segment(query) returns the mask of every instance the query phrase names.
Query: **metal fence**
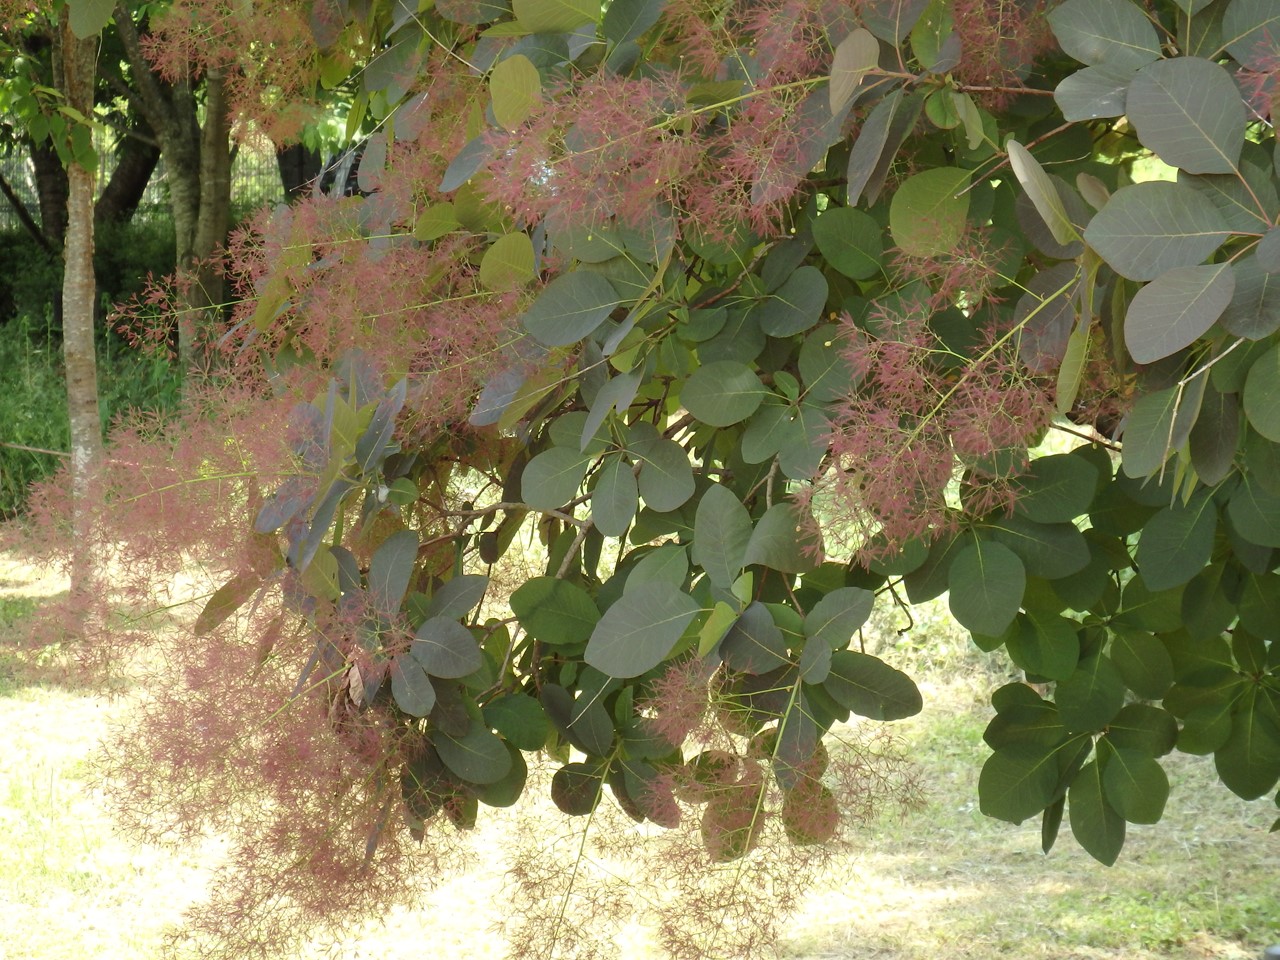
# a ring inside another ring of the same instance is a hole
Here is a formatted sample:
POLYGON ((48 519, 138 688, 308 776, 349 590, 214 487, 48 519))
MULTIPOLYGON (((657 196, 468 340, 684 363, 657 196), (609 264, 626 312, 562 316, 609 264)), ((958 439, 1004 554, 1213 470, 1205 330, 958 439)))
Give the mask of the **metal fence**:
MULTIPOLYGON (((235 209, 242 212, 282 200, 284 193, 275 156, 270 150, 241 146, 236 154, 232 169, 232 202, 235 209)), ((14 151, 10 156, 0 158, 0 172, 35 220, 39 223, 39 210, 33 167, 25 151, 14 151)), ((150 222, 169 220, 170 214, 163 159, 156 169, 135 215, 135 221, 150 222)), ((0 231, 21 230, 21 222, 8 199, 0 194, 0 231)), ((109 161, 98 166, 99 193, 106 186, 111 166, 109 161)))

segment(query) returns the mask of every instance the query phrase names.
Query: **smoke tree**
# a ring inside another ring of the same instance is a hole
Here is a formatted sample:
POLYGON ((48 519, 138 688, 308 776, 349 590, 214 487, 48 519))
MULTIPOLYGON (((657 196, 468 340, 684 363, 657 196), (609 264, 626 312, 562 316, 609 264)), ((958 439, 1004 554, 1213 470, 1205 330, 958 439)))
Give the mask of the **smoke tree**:
POLYGON ((308 87, 350 90, 349 133, 365 133, 356 196, 322 195, 258 217, 229 251, 242 296, 222 340, 225 381, 193 393, 183 422, 122 424, 102 480, 96 547, 118 562, 118 599, 195 560, 216 585, 186 631, 160 639, 166 665, 110 756, 126 818, 161 835, 224 828, 240 843, 217 895, 191 917, 194 933, 231 957, 270 951, 324 922, 336 929, 403 897, 489 808, 513 805, 535 783, 582 826, 567 866, 533 835, 513 871, 512 912, 529 955, 602 949, 634 907, 591 858, 640 843, 626 818, 663 827, 651 858, 677 892, 655 930, 673 956, 752 954, 780 921, 758 898, 767 878, 785 905, 858 816, 918 796, 908 765, 876 729, 921 708, 913 679, 861 647, 860 631, 875 605, 907 607, 942 596, 982 650, 1004 649, 1027 678, 996 690, 978 799, 985 814, 1015 823, 1039 817, 1047 852, 1064 826, 1097 861, 1115 862, 1129 825, 1159 822, 1170 787, 1160 759, 1174 750, 1212 755, 1224 786, 1247 800, 1271 794, 1280 775, 1280 294, 1280 195, 1271 115, 1280 65, 1280 13, 1269 0, 754 0, 438 0, 437 4, 346 0, 251 6, 180 0, 155 27, 164 44, 234 80, 237 123, 304 117, 308 87), (1134 183, 1137 160, 1167 175, 1134 183))

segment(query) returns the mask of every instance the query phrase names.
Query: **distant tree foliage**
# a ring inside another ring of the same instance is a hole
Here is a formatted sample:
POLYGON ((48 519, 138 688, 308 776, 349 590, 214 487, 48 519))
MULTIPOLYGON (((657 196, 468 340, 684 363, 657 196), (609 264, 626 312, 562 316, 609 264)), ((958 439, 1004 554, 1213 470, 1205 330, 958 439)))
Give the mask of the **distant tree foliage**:
POLYGON ((984 651, 1003 647, 1027 679, 996 690, 978 799, 985 814, 1013 822, 1040 818, 1047 852, 1063 824, 1097 861, 1115 862, 1129 826, 1159 821, 1171 786, 1159 760, 1173 750, 1213 755, 1223 784, 1246 800, 1273 793, 1280 778, 1280 298, 1280 177, 1271 117, 1280 73, 1280 8, 1270 0, 540 0, 330 0, 255 5, 179 0, 155 18, 148 52, 170 71, 217 71, 234 120, 293 137, 321 90, 349 94, 348 134, 364 138, 355 196, 317 196, 261 215, 229 251, 241 298, 220 339, 222 379, 192 393, 185 421, 123 427, 102 476, 97 547, 116 559, 115 599, 194 559, 218 584, 191 625, 165 644, 168 665, 111 756, 126 815, 157 832, 225 828, 239 844, 210 902, 192 915, 192 934, 227 957, 250 956, 402 900, 488 806, 513 805, 534 781, 581 824, 566 866, 552 837, 522 839, 512 874, 512 931, 526 957, 602 953, 637 906, 599 865, 640 840, 623 818, 660 825, 652 869, 668 871, 655 929, 672 956, 756 956, 784 921, 762 891, 786 904, 859 816, 919 797, 911 767, 877 726, 915 714, 923 701, 911 677, 863 649, 860 632, 876 604, 908 607, 941 596, 984 651), (1156 158, 1167 178, 1133 182, 1156 158))

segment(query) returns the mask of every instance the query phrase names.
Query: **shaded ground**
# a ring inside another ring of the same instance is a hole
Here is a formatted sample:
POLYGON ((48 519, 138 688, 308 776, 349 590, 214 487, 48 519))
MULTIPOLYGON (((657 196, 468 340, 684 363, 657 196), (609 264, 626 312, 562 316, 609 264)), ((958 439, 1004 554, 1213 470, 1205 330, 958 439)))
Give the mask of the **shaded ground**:
MULTIPOLYGON (((1206 758, 1176 757, 1167 766, 1175 788, 1163 823, 1132 830, 1120 863, 1108 871, 1077 848, 1065 828, 1050 858, 1040 854, 1038 822, 1015 828, 983 818, 976 808, 976 780, 987 751, 981 743, 985 692, 994 682, 977 674, 940 676, 925 688, 926 712, 900 727, 922 765, 930 805, 903 820, 887 819, 864 828, 853 852, 820 877, 779 948, 784 957, 882 960, 1049 958, 1056 960, 1255 960, 1268 942, 1280 941, 1280 835, 1266 832, 1276 813, 1268 800, 1244 804, 1218 784, 1206 758)), ((27 659, 20 671, 5 645, 15 619, 64 586, 0 554, 0 826, 7 840, 0 855, 0 912, 11 935, 0 939, 0 960, 76 960, 97 956, 121 960, 151 960, 186 905, 199 896, 220 853, 218 842, 179 851, 139 847, 114 833, 104 798, 91 787, 89 759, 120 702, 40 675, 27 659)), ((477 834, 474 869, 443 882, 416 912, 401 912, 355 930, 340 946, 317 946, 307 955, 408 960, 425 955, 497 957, 505 950, 497 935, 486 930, 504 908, 503 879, 483 829, 477 834)), ((627 960, 658 956, 637 929, 619 952, 627 960)))

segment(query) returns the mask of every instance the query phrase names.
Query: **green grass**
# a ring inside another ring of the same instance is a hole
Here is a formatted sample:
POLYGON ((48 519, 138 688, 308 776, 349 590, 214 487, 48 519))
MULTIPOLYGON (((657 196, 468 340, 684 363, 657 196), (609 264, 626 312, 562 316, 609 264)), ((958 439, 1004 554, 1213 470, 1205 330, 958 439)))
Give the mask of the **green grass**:
POLYGON ((977 809, 977 776, 988 752, 980 738, 988 716, 975 701, 974 676, 942 683, 935 677, 922 715, 902 725, 911 752, 921 763, 930 797, 927 808, 904 819, 873 823, 857 842, 861 852, 821 885, 801 919, 805 929, 787 946, 787 956, 810 958, 845 956, 894 958, 898 960, 984 960, 997 957, 1186 959, 1199 958, 1257 958, 1268 943, 1280 941, 1280 846, 1267 829, 1275 813, 1268 799, 1247 804, 1230 794, 1216 779, 1210 758, 1175 755, 1165 763, 1175 789, 1162 823, 1130 828, 1125 849, 1114 868, 1098 866, 1074 843, 1066 823, 1050 855, 1041 854, 1039 821, 1015 827, 985 818, 977 809))
MULTIPOLYGON (((898 728, 921 769, 928 805, 905 817, 884 817, 856 831, 851 849, 819 877, 778 951, 793 960, 856 958, 860 960, 1257 960, 1266 944, 1280 940, 1280 835, 1266 833, 1275 813, 1268 800, 1245 804, 1218 784, 1209 758, 1176 756, 1166 762, 1174 789, 1164 823, 1132 828, 1119 864, 1109 869, 1096 864, 1075 845, 1066 826, 1050 856, 1041 855, 1038 822, 1015 827, 985 818, 977 809, 976 781, 987 751, 981 741, 989 690, 1007 679, 1002 663, 948 647, 957 641, 944 616, 935 611, 923 626, 931 639, 898 641, 880 652, 900 665, 920 672, 927 709, 898 728)), ((10 935, 0 945, 3 960, 80 960, 88 956, 152 960, 185 907, 204 887, 221 848, 215 838, 204 846, 163 850, 138 846, 113 832, 109 809, 92 781, 92 750, 126 703, 27 674, 7 676, 0 660, 0 728, 6 732, 0 759, 0 821, 8 838, 0 863, 0 894, 10 935)), ((498 956, 499 944, 490 927, 503 907, 502 878, 491 837, 511 823, 498 813, 474 835, 479 866, 448 879, 428 895, 423 911, 395 913, 379 922, 355 926, 344 944, 311 946, 304 956, 417 960, 428 942, 439 955, 498 956)), ((19 619, 38 602, 22 594, 18 576, 0 568, 0 652, 19 619)), ((620 948, 626 960, 657 958, 639 933, 620 948)))
MULTIPOLYGON (((41 450, 66 452, 69 442, 63 363, 59 345, 25 318, 0 324, 0 442, 41 450)), ((165 410, 177 405, 180 395, 180 374, 168 358, 132 350, 113 338, 105 338, 98 351, 100 413, 104 431, 118 415, 129 409, 165 410)), ((0 446, 0 520, 20 512, 29 486, 53 473, 61 463, 61 457, 12 446, 0 446)))

